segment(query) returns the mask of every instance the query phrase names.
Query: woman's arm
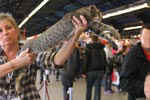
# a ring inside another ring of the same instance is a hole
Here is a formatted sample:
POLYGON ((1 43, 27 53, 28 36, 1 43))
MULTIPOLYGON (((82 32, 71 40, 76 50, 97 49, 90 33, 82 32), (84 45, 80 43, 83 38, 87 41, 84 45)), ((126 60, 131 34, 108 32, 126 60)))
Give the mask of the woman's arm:
POLYGON ((80 17, 81 21, 74 16, 73 15, 73 19, 72 22, 75 28, 74 33, 74 34, 70 40, 69 40, 67 45, 63 46, 57 53, 54 57, 54 64, 59 65, 63 65, 68 58, 69 58, 73 51, 75 47, 75 43, 78 39, 81 33, 85 31, 87 27, 87 21, 84 16, 81 15, 80 17))
POLYGON ((18 59, 13 59, 15 60, 12 60, 4 64, 0 65, 0 70, 1 74, 0 72, 0 77, 2 77, 9 73, 10 72, 11 72, 21 67, 21 64, 17 62, 20 62, 16 60, 18 59))
POLYGON ((0 65, 0 77, 2 77, 9 73, 10 72, 11 72, 22 67, 25 67, 25 65, 32 64, 35 59, 36 55, 35 57, 35 54, 29 52, 29 49, 27 49, 24 51, 18 56, 14 59, 11 60, 6 63, 0 65))

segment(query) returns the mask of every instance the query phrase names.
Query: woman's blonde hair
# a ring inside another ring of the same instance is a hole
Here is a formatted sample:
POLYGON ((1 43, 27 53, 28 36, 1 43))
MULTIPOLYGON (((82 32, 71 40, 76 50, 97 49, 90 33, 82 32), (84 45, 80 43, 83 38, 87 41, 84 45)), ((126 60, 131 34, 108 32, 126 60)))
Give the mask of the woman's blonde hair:
POLYGON ((10 21, 15 27, 16 28, 18 28, 18 26, 15 19, 14 18, 10 13, 2 13, 4 12, 0 13, 0 21, 6 19, 10 21))
POLYGON ((9 21, 9 23, 10 21, 12 25, 18 30, 18 36, 19 34, 18 39, 19 40, 20 40, 21 34, 20 35, 20 30, 18 26, 14 17, 9 13, 2 13, 4 12, 0 13, 0 21, 5 20, 5 19, 9 21))

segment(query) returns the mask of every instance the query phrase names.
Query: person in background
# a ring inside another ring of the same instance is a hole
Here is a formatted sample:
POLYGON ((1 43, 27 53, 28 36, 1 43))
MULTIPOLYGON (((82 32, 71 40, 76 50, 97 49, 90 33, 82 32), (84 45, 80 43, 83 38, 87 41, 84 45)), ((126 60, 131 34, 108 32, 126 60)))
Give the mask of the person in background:
POLYGON ((85 52, 85 58, 84 73, 86 76, 86 100, 91 100, 92 98, 92 90, 93 86, 95 87, 94 98, 94 100, 100 100, 101 94, 101 85, 104 74, 106 68, 105 67, 107 66, 106 57, 104 50, 104 45, 103 45, 95 34, 92 34, 90 37, 92 41, 90 42, 92 43, 87 44, 85 52))
POLYGON ((87 21, 84 16, 80 15, 80 20, 73 16, 72 22, 75 28, 73 36, 69 39, 69 42, 67 46, 63 47, 57 52, 51 52, 51 50, 43 52, 38 52, 40 53, 35 54, 28 49, 22 52, 18 55, 17 54, 20 49, 19 42, 19 34, 20 32, 15 20, 10 14, 6 13, 0 13, 0 100, 17 100, 40 100, 40 96, 39 93, 36 88, 35 82, 37 69, 38 69, 42 66, 47 67, 51 65, 52 63, 56 65, 63 65, 68 58, 69 58, 73 51, 75 47, 75 43, 78 39, 80 35, 87 27, 87 21))
MULTIPOLYGON (((75 80, 75 79, 78 75, 78 74, 80 71, 80 55, 78 45, 79 42, 76 42, 76 46, 72 54, 68 59, 64 65, 64 69, 65 70, 61 71, 61 80, 63 88, 63 90, 64 100, 69 100, 69 97, 67 91, 68 93, 69 89, 73 89, 73 84, 75 80)), ((65 41, 64 45, 68 45, 68 41, 65 41)))
POLYGON ((149 73, 150 71, 150 24, 146 23, 148 24, 144 24, 142 29, 141 32, 141 42, 138 43, 134 46, 133 46, 125 57, 123 61, 122 68, 121 66, 120 79, 120 86, 122 90, 128 92, 128 100, 136 100, 136 98, 140 98, 145 97, 144 94, 144 81, 148 71, 149 73))
POLYGON ((113 49, 111 45, 112 44, 107 44, 104 49, 106 54, 107 65, 108 67, 107 66, 108 70, 105 74, 104 77, 104 94, 112 94, 113 92, 111 86, 112 88, 112 77, 113 67, 113 63, 114 63, 112 59, 114 55, 113 56, 112 49, 113 49))

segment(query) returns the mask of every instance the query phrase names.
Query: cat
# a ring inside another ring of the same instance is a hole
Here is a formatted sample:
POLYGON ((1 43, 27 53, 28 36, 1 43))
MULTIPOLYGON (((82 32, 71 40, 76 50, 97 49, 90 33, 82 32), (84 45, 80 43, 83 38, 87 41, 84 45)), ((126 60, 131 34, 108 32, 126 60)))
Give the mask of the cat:
MULTIPOLYGON (((87 19, 88 23, 88 28, 93 30, 94 32, 103 34, 102 30, 103 31, 106 30, 111 29, 111 32, 115 34, 119 35, 116 30, 109 26, 102 23, 102 13, 95 5, 91 5, 89 6, 83 7, 69 13, 68 13, 60 20, 55 24, 50 27, 40 35, 37 39, 28 41, 24 46, 23 46, 21 51, 26 50, 24 49, 29 48, 31 51, 36 52, 44 51, 55 46, 57 44, 62 40, 63 40, 67 39, 71 37, 73 33, 74 27, 72 23, 72 16, 76 16, 78 19, 80 15, 82 15, 87 19)), ((119 38, 119 37, 120 36, 116 37, 119 38)))

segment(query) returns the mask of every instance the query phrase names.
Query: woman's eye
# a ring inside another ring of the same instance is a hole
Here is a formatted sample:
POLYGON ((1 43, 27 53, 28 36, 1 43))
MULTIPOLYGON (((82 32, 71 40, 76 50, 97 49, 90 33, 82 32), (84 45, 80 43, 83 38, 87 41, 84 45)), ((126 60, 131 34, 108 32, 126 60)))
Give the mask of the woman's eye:
POLYGON ((2 31, 2 29, 0 29, 0 34, 2 31))
POLYGON ((11 29, 12 27, 11 26, 7 26, 6 29, 11 29))

